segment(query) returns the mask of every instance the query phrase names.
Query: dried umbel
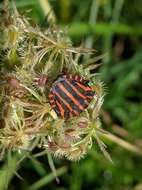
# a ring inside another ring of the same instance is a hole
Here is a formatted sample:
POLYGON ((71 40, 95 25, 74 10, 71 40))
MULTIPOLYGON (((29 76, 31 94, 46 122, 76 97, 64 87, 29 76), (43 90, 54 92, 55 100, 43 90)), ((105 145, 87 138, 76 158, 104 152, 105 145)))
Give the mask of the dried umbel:
POLYGON ((104 95, 103 90, 103 83, 99 81, 95 74, 90 73, 90 69, 94 65, 80 64, 79 57, 87 53, 93 54, 93 50, 87 49, 80 47, 79 48, 73 47, 70 39, 63 31, 54 26, 49 28, 45 32, 38 27, 33 27, 24 17, 20 15, 14 7, 11 11, 6 10, 8 15, 5 19, 5 13, 1 19, 1 35, 3 35, 3 39, 1 39, 0 52, 0 110, 0 119, 1 123, 0 130, 0 146, 1 152, 9 150, 20 151, 24 150, 31 151, 37 146, 41 151, 44 149, 58 157, 64 157, 70 160, 78 160, 84 156, 89 148, 91 148, 94 138, 99 145, 101 149, 109 159, 109 156, 105 150, 105 146, 99 137, 98 131, 100 128, 99 114, 104 95))

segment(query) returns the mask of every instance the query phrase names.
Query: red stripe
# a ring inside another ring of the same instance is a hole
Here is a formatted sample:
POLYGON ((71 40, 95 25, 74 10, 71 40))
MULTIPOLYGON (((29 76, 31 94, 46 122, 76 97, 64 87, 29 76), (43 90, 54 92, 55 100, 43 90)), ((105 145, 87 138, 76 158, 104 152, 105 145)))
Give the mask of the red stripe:
POLYGON ((56 100, 56 103, 58 107, 62 117, 64 117, 64 114, 65 112, 60 103, 56 100))
POLYGON ((56 85, 69 97, 72 101, 73 101, 76 106, 77 106, 82 110, 84 110, 83 106, 74 98, 72 94, 71 94, 65 89, 63 85, 59 83, 59 84, 56 85))
POLYGON ((90 100, 93 99, 93 96, 86 96, 88 100, 89 98, 90 100))
POLYGON ((92 91, 92 89, 88 86, 86 86, 82 84, 77 82, 77 85, 81 88, 86 91, 92 91))
POLYGON ((81 97, 84 99, 86 99, 86 96, 85 96, 78 91, 67 79, 66 81, 71 88, 81 97))
POLYGON ((74 113, 77 117, 79 114, 77 111, 72 109, 72 107, 68 104, 69 103, 65 101, 67 100, 64 100, 56 91, 55 93, 58 97, 66 106, 70 111, 70 112, 74 112, 74 113))

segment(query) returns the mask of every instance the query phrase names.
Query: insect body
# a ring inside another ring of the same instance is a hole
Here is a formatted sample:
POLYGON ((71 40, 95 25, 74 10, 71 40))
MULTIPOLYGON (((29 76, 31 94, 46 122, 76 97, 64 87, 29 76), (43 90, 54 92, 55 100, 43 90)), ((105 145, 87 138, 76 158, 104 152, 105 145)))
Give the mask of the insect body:
POLYGON ((74 116, 77 116, 88 107, 89 104, 95 94, 92 89, 88 84, 88 81, 83 79, 77 75, 74 76, 70 75, 64 75, 60 77, 53 83, 49 96, 50 100, 49 102, 51 106, 59 117, 67 119, 74 116))

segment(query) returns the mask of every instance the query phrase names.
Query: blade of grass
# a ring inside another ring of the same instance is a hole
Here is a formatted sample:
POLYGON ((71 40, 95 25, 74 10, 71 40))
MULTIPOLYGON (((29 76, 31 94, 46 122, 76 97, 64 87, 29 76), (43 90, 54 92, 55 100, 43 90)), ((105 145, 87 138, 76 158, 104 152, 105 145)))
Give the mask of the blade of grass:
MULTIPOLYGON (((40 189, 44 186, 51 182, 51 181, 55 179, 55 177, 53 173, 49 173, 51 174, 47 174, 47 175, 43 177, 39 180, 30 186, 27 190, 36 190, 40 189)), ((57 174, 58 176, 62 175, 67 172, 67 167, 65 166, 63 167, 62 167, 58 169, 57 170, 57 174)))
MULTIPOLYGON (((110 57, 112 46, 113 33, 111 33, 107 35, 104 35, 104 39, 103 50, 104 52, 108 52, 108 56, 103 59, 104 62, 108 64, 104 64, 107 66, 104 67, 102 72, 106 72, 103 74, 106 75, 108 66, 110 59, 110 57)), ((121 11, 123 6, 124 0, 115 0, 114 8, 113 9, 111 23, 114 25, 118 24, 121 11)))
POLYGON ((49 166, 50 166, 51 170, 52 171, 55 178, 58 184, 59 182, 59 180, 57 175, 57 171, 54 164, 51 154, 48 152, 47 154, 49 166))
POLYGON ((33 155, 33 157, 38 158, 36 157, 40 157, 46 154, 48 152, 45 150, 43 151, 42 151, 33 155))
POLYGON ((53 10, 49 2, 47 1, 49 0, 38 0, 39 3, 42 9, 44 16, 47 16, 47 20, 52 21, 50 22, 54 23, 56 22, 56 18, 53 10))
POLYGON ((106 139, 107 139, 115 143, 128 150, 129 151, 130 151, 139 155, 142 156, 142 150, 140 149, 136 146, 118 137, 113 134, 109 133, 110 132, 103 130, 105 129, 101 129, 97 128, 99 135, 105 138, 106 139))
MULTIPOLYGON (((89 24, 94 24, 95 26, 96 22, 96 21, 99 9, 99 0, 93 0, 91 8, 89 20, 89 24)), ((89 36, 89 38, 88 36, 85 42, 85 47, 88 48, 92 48, 93 44, 93 36, 89 36)), ((85 57, 86 60, 90 55, 88 53, 85 57)))
MULTIPOLYGON (((94 24, 83 23, 83 22, 81 23, 76 23, 72 24, 69 28, 69 35, 72 37, 82 37, 86 35, 89 35, 90 33, 95 34, 101 35, 116 34, 133 35, 137 36, 137 35, 141 36, 142 34, 142 27, 135 26, 130 26, 125 24, 121 24, 113 25, 109 23, 102 23, 104 22, 99 23, 99 22, 94 25, 94 24)), ((64 28, 64 26, 61 27, 64 28)))
POLYGON ((8 158, 4 165, 3 166, 0 171, 0 190, 6 190, 8 187, 8 185, 15 174, 16 170, 17 171, 19 167, 17 164, 18 158, 15 154, 15 156, 11 156, 10 151, 8 154, 8 158))
POLYGON ((112 23, 117 24, 119 22, 119 18, 121 13, 122 7, 123 9, 124 0, 116 0, 115 3, 113 11, 112 19, 112 23))
POLYGON ((42 176, 46 175, 46 171, 42 165, 37 159, 32 156, 29 157, 29 158, 31 161, 33 167, 37 173, 41 176, 42 176))

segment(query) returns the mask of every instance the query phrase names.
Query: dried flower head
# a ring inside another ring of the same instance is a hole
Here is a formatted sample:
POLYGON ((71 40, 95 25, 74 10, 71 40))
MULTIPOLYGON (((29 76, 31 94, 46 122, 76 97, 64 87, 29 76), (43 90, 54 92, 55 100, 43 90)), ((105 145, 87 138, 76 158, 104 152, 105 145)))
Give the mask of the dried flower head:
POLYGON ((94 137, 105 153, 105 146, 99 138, 97 131, 100 127, 99 116, 100 109, 103 102, 104 93, 102 83, 97 79, 95 74, 90 73, 91 65, 79 64, 79 57, 87 53, 93 53, 93 50, 82 48, 84 47, 73 47, 70 39, 66 33, 56 27, 49 28, 45 32, 38 27, 33 27, 24 17, 20 15, 15 7, 7 14, 10 16, 5 18, 5 14, 1 19, 1 26, 3 29, 1 32, 4 37, 0 49, 0 74, 0 119, 1 123, 0 130, 0 151, 7 150, 32 150, 36 145, 40 149, 46 149, 57 157, 64 157, 70 160, 78 160, 86 155, 88 149, 92 146, 94 137), (51 98, 52 91, 52 100, 51 98))

